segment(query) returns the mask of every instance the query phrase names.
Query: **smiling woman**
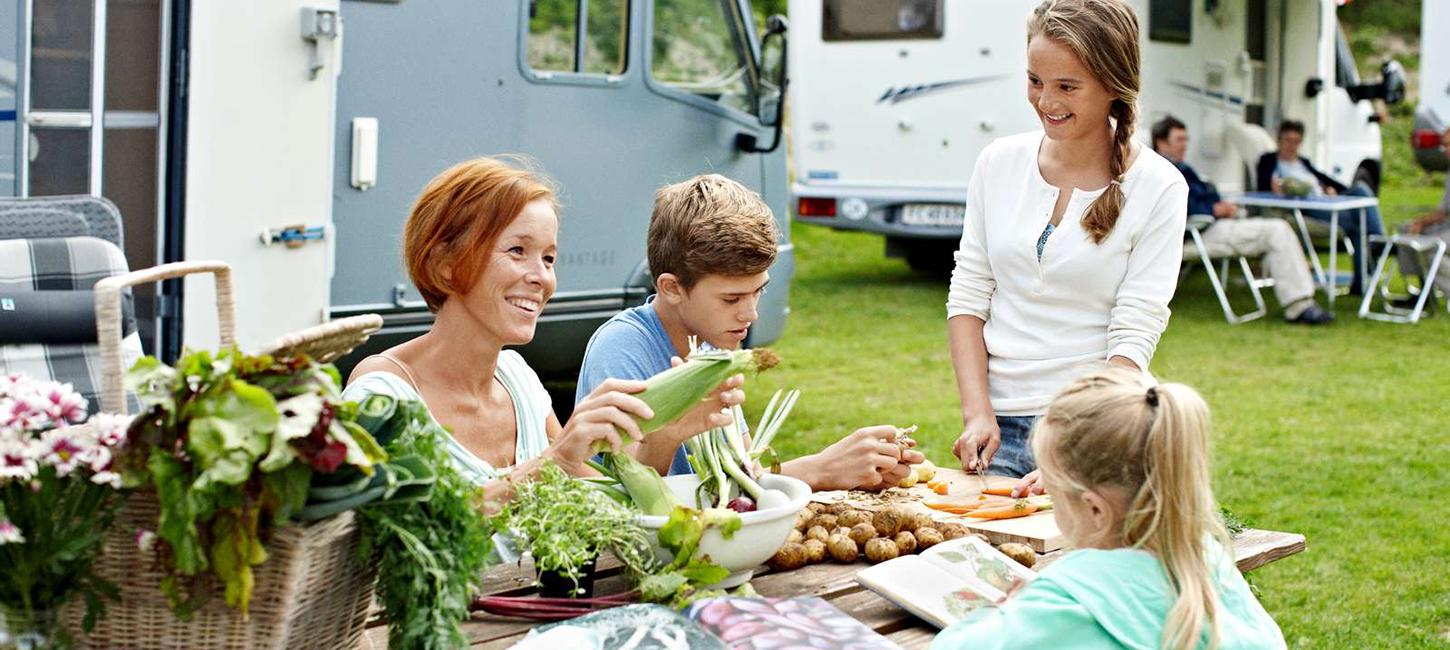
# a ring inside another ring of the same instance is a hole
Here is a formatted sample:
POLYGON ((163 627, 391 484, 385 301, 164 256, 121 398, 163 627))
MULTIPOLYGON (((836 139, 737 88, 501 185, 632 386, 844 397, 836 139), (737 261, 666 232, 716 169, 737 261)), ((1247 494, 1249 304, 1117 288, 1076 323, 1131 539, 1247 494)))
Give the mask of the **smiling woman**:
POLYGON ((533 339, 540 312, 555 291, 558 223, 556 194, 550 179, 532 170, 525 158, 478 158, 458 164, 435 177, 420 195, 404 228, 403 258, 412 280, 437 318, 428 333, 361 361, 353 371, 343 397, 359 402, 373 393, 424 402, 433 418, 449 429, 448 451, 453 462, 493 500, 508 498, 510 480, 532 479, 547 458, 573 475, 591 473, 584 465, 597 441, 618 449, 627 436, 640 437, 636 420, 653 416, 645 403, 630 395, 643 389, 643 382, 608 382, 578 406, 568 424, 559 424, 541 381, 518 353, 503 347, 526 344, 533 339))

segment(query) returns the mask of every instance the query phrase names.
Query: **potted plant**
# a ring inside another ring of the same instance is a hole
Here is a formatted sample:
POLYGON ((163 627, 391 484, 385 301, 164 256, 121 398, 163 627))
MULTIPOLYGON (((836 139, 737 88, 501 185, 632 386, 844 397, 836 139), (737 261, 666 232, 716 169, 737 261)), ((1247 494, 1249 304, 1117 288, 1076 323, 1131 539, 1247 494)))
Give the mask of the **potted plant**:
POLYGON ((531 556, 539 577, 541 595, 548 597, 591 597, 593 574, 599 553, 604 550, 612 551, 635 575, 645 575, 655 570, 655 561, 647 533, 636 524, 634 511, 584 483, 570 478, 561 468, 547 463, 534 480, 518 486, 512 499, 501 514, 503 525, 514 534, 531 556))
POLYGON ((87 628, 105 611, 103 601, 114 588, 91 572, 106 530, 119 503, 120 475, 113 470, 113 453, 125 440, 125 418, 98 414, 86 423, 85 400, 67 384, 33 380, 21 375, 0 376, 0 567, 0 648, 51 648, 66 642, 56 636, 58 611, 77 595, 84 596, 87 628))

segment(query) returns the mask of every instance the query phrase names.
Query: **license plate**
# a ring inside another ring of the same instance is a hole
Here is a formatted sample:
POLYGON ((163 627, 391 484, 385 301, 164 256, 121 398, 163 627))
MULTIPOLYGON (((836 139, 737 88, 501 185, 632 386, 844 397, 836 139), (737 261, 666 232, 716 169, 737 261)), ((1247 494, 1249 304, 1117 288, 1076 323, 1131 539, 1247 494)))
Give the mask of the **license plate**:
POLYGON ((901 224, 911 226, 956 227, 963 225, 965 206, 960 204, 906 204, 901 209, 901 224))

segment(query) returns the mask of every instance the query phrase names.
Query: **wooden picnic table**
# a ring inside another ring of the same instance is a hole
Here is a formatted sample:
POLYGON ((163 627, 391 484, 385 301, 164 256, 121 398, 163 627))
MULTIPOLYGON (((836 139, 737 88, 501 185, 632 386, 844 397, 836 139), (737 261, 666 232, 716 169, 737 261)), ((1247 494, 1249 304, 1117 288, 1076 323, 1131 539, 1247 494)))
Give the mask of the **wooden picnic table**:
MULTIPOLYGON (((928 648, 938 629, 856 583, 855 574, 868 565, 863 561, 845 564, 828 561, 791 571, 758 573, 751 583, 762 597, 818 596, 904 648, 928 648)), ((1235 559, 1240 570, 1246 572, 1305 550, 1306 542, 1303 535, 1248 528, 1233 539, 1235 559)), ((499 617, 477 612, 463 627, 473 648, 495 649, 508 648, 522 639, 539 622, 499 617)), ((484 592, 489 595, 523 596, 534 593, 534 575, 531 565, 527 561, 493 568, 484 577, 484 592)), ((619 564, 611 558, 603 558, 594 590, 596 595, 618 593, 628 588, 619 564)), ((375 618, 359 648, 385 648, 387 644, 386 626, 375 618)), ((1061 555, 1061 550, 1041 556, 1041 563, 1049 563, 1061 555)))

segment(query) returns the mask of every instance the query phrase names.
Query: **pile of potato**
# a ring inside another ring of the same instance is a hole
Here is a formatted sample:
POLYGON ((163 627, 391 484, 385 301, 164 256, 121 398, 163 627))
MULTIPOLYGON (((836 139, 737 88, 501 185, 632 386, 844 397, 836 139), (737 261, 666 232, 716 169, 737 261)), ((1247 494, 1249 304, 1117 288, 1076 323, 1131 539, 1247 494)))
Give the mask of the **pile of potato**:
POLYGON ((973 534, 962 524, 933 521, 926 513, 913 512, 903 506, 893 506, 874 513, 855 509, 844 503, 824 504, 813 502, 798 514, 795 527, 785 543, 768 562, 771 568, 778 571, 795 569, 805 565, 824 561, 828 557, 842 563, 854 562, 863 555, 873 564, 924 550, 940 542, 973 534))

